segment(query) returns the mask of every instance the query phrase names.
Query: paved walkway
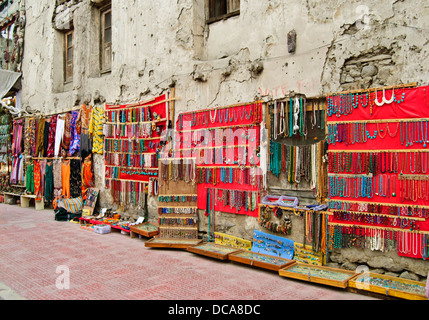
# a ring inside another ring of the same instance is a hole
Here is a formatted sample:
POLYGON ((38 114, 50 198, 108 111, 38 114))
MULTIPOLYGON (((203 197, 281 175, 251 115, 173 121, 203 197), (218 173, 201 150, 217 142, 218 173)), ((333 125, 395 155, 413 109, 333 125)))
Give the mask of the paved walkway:
POLYGON ((143 239, 131 238, 118 232, 102 235, 81 228, 76 223, 55 221, 52 210, 36 211, 32 208, 23 208, 0 203, 0 299, 55 300, 194 300, 372 300, 372 298, 325 286, 321 286, 282 277, 274 272, 232 262, 224 262, 180 250, 147 248, 143 239), (69 274, 69 283, 65 280, 69 274))

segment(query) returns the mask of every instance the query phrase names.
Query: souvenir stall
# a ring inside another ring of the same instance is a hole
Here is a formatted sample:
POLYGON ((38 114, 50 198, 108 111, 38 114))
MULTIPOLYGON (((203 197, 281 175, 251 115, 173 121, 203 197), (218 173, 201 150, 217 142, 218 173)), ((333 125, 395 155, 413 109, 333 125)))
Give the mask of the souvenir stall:
POLYGON ((1 108, 0 113, 0 191, 2 199, 0 202, 4 202, 4 193, 13 192, 9 182, 10 180, 10 175, 12 167, 12 141, 11 137, 12 129, 12 116, 6 108, 1 108))
POLYGON ((69 208, 69 199, 81 199, 76 201, 81 204, 76 208, 76 212, 80 212, 86 198, 87 189, 94 186, 92 162, 91 160, 92 154, 100 151, 99 145, 103 146, 103 113, 96 112, 100 107, 83 105, 60 113, 48 114, 43 115, 37 114, 13 119, 12 144, 12 166, 10 182, 10 187, 19 187, 21 190, 12 195, 19 197, 21 207, 27 207, 34 202, 36 210, 43 210, 45 206, 57 208, 69 208))
POLYGON ((159 192, 158 154, 162 146, 163 135, 166 131, 169 120, 169 100, 168 93, 148 101, 133 104, 115 105, 106 105, 105 110, 106 120, 104 128, 105 139, 104 144, 104 157, 106 169, 106 188, 111 190, 113 200, 123 212, 132 207, 143 209, 146 195, 151 196, 157 196, 159 192))
POLYGON ((195 182, 197 186, 198 204, 198 209, 202 210, 207 218, 208 229, 207 236, 209 241, 214 240, 215 224, 215 212, 221 212, 246 215, 256 217, 258 213, 257 205, 260 199, 260 193, 264 180, 260 166, 260 153, 261 125, 263 113, 263 104, 260 100, 255 102, 198 110, 179 114, 176 125, 176 131, 174 157, 189 158, 194 158, 196 162, 195 182))
POLYGON ((158 215, 159 235, 145 243, 146 247, 173 248, 186 248, 200 243, 198 228, 197 185, 192 181, 195 181, 195 159, 189 158, 165 158, 161 156, 159 162, 160 168, 159 172, 160 176, 160 185, 158 199, 158 215))
POLYGON ((261 245, 266 250, 274 250, 273 253, 291 251, 288 257, 303 262, 317 265, 321 265, 326 261, 327 249, 326 243, 327 235, 327 206, 323 204, 326 194, 324 183, 326 177, 324 159, 326 151, 325 135, 326 123, 325 115, 326 105, 326 99, 318 98, 308 98, 304 95, 292 93, 289 97, 270 101, 268 105, 268 112, 267 125, 269 136, 268 168, 269 176, 268 194, 260 200, 258 217, 262 230, 266 231, 265 238, 274 238, 261 245), (270 243, 277 241, 276 235, 289 242, 284 248, 272 249, 270 243))
MULTIPOLYGON (((429 87, 416 87, 412 84, 395 86, 386 88, 336 93, 328 96, 327 101, 329 160, 328 194, 330 215, 329 220, 330 249, 356 248, 382 252, 396 252, 399 256, 427 260, 429 251, 428 237, 429 233, 428 215, 429 207, 427 166, 428 168, 428 144, 427 127, 429 102, 427 98, 429 87)), ((368 283, 367 287, 371 292, 377 287, 382 290, 394 292, 389 284, 393 281, 376 275, 368 275, 361 278, 368 283)), ((400 278, 397 287, 407 287, 400 278)), ((408 282, 408 290, 414 286, 408 282)))

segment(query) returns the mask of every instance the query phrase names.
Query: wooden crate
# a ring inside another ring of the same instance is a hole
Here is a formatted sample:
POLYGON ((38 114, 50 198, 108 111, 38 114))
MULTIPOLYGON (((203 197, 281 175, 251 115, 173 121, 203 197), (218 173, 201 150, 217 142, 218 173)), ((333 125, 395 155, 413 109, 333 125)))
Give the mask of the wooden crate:
POLYGON ((186 249, 190 246, 194 246, 197 245, 203 241, 199 239, 172 239, 155 237, 145 242, 145 247, 162 248, 169 248, 186 249))
POLYGON ((187 248, 187 251, 198 254, 202 255, 221 260, 228 260, 228 256, 233 253, 237 252, 242 250, 236 248, 220 245, 214 243, 206 242, 208 243, 203 243, 195 246, 191 246, 187 248))
POLYGON ((377 274, 369 272, 361 273, 353 279, 349 281, 349 287, 357 289, 403 299, 412 300, 428 300, 425 294, 426 287, 426 283, 385 275, 377 274), (411 288, 415 288, 415 290, 411 290, 411 288), (371 280, 375 282, 371 283, 371 280), (381 284, 389 284, 387 285, 383 285, 381 284), (408 286, 409 290, 406 290, 408 286), (378 281, 379 285, 376 284, 378 281))
POLYGON ((349 281, 358 275, 358 273, 351 271, 327 267, 314 265, 310 265, 305 263, 297 262, 296 264, 288 266, 279 270, 279 275, 285 277, 297 279, 341 288, 347 288, 349 281))
POLYGON ((130 237, 135 239, 136 235, 136 234, 141 235, 145 237, 152 237, 156 236, 159 232, 158 226, 148 222, 144 223, 130 226, 130 237))
POLYGON ((296 263, 295 261, 287 259, 272 256, 264 254, 246 251, 241 251, 228 255, 229 260, 254 266, 270 270, 277 271, 289 265, 292 265, 296 263))

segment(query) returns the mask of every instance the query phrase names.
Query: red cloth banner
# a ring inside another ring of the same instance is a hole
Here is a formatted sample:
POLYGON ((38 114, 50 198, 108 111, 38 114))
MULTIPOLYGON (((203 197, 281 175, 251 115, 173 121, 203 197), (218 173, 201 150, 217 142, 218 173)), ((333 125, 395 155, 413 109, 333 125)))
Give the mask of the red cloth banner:
MULTIPOLYGON (((329 159, 338 159, 338 164, 344 168, 343 153, 358 153, 360 158, 354 157, 350 165, 354 166, 353 170, 343 172, 333 171, 330 163, 328 186, 331 201, 359 202, 391 206, 398 208, 407 206, 429 208, 429 181, 426 172, 429 156, 428 128, 429 110, 429 87, 423 87, 382 90, 351 94, 335 94, 327 98, 329 159), (375 158, 367 157, 368 161, 364 158, 368 154, 378 154, 377 164, 381 166, 374 175, 352 173, 356 166, 367 165, 375 158), (397 173, 392 170, 383 171, 390 166, 397 168, 397 173), (371 192, 365 187, 372 183, 371 192), (334 152, 339 156, 331 157, 334 152)), ((398 213, 397 226, 386 226, 386 230, 396 230, 398 235, 397 240, 398 255, 416 258, 422 258, 423 235, 412 231, 429 231, 429 222, 425 215, 421 217, 409 217, 398 213)), ((383 227, 379 219, 377 223, 368 218, 361 218, 361 221, 350 221, 350 217, 345 214, 343 219, 330 215, 329 222, 362 226, 383 227)), ((389 217, 393 219, 391 215, 377 214, 383 218, 389 217)), ((372 227, 366 230, 377 230, 372 227)), ((358 213, 349 211, 351 215, 358 213)))

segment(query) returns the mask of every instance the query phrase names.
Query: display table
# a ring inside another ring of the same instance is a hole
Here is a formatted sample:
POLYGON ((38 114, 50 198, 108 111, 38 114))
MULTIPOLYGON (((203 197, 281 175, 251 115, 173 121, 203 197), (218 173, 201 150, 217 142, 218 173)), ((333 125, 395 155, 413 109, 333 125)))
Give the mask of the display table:
POLYGON ((145 242, 145 247, 162 248, 169 248, 186 249, 191 246, 194 246, 199 244, 203 241, 199 239, 181 239, 171 238, 173 239, 155 237, 145 242))
POLYGON ((221 260, 227 260, 229 259, 229 255, 236 252, 241 251, 241 250, 236 248, 220 245, 214 243, 206 242, 208 243, 203 243, 195 246, 191 246, 187 248, 187 251, 198 254, 202 255, 221 260))
POLYGON ((359 275, 350 281, 349 282, 349 287, 357 289, 381 294, 394 297, 410 300, 427 300, 425 293, 426 287, 426 283, 400 278, 368 272, 359 275))
POLYGON ((297 279, 315 283, 323 284, 343 288, 347 288, 349 280, 355 277, 358 273, 351 271, 321 266, 311 265, 304 263, 297 262, 297 263, 291 266, 288 266, 279 270, 279 275, 285 277, 297 279))
POLYGON ((156 236, 159 232, 159 228, 158 226, 148 222, 146 222, 141 224, 135 225, 131 225, 130 228, 130 237, 135 239, 136 235, 141 235, 148 238, 156 236))
POLYGON ((237 262, 270 270, 277 271, 289 265, 295 264, 296 262, 292 260, 270 256, 265 254, 257 253, 246 251, 241 251, 239 252, 233 253, 228 256, 229 260, 237 262))

